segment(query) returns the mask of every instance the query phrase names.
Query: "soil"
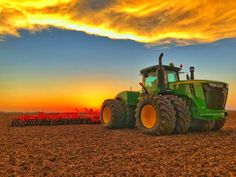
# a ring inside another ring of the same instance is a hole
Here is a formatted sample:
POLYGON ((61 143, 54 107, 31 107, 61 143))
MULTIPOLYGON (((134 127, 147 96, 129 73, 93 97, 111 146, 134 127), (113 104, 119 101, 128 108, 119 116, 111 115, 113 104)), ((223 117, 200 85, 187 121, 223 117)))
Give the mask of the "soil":
POLYGON ((200 176, 236 176, 236 112, 230 111, 225 126, 222 131, 205 133, 188 133, 187 135, 155 136, 151 136, 143 134, 137 130, 108 130, 104 129, 99 125, 79 125, 45 126, 19 127, 9 127, 10 121, 14 115, 10 114, 0 114, 0 176, 101 176, 200 176))

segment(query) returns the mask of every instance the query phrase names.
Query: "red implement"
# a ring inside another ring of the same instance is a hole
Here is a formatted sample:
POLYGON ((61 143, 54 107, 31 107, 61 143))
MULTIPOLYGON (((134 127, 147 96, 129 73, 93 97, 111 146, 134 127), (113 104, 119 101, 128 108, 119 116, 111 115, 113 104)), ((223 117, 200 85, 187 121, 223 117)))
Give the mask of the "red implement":
POLYGON ((49 113, 41 112, 34 114, 23 114, 19 116, 11 122, 11 126, 22 126, 41 125, 57 125, 76 124, 91 124, 100 123, 100 120, 99 115, 100 115, 99 111, 93 111, 91 108, 90 110, 86 109, 85 110, 84 112, 75 111, 77 112, 52 113, 49 113))

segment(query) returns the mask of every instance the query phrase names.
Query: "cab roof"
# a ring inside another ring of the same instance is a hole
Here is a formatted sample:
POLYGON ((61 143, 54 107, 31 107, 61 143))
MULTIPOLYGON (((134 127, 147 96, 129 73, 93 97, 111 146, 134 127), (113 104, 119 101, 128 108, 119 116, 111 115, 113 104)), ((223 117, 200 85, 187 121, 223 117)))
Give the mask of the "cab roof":
MULTIPOLYGON (((157 70, 158 66, 159 65, 153 65, 155 66, 148 67, 141 70, 140 72, 143 76, 144 73, 147 73, 152 72, 157 70)), ((173 71, 178 72, 182 69, 181 68, 168 65, 163 65, 164 69, 168 71, 173 71)))

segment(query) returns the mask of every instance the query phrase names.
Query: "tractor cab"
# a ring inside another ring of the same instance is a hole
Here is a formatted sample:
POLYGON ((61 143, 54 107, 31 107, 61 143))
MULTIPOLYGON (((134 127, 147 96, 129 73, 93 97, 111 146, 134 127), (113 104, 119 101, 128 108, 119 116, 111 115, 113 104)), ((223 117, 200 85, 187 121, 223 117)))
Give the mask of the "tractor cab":
MULTIPOLYGON (((156 89, 158 89, 157 85, 158 81, 158 73, 156 72, 159 66, 157 65, 142 69, 140 72, 143 77, 142 82, 145 87, 146 87, 148 92, 152 93, 159 90, 156 89)), ((177 67, 173 67, 175 66, 171 63, 170 65, 163 65, 163 67, 165 70, 165 82, 167 85, 168 88, 168 84, 171 83, 180 81, 179 74, 181 68, 177 67)))

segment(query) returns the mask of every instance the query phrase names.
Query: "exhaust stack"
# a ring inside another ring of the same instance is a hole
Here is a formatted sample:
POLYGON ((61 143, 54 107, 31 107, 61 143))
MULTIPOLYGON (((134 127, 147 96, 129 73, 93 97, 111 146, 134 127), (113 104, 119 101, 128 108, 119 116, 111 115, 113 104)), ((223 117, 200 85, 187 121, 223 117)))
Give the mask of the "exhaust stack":
POLYGON ((165 92, 166 90, 166 79, 165 70, 162 64, 162 60, 163 54, 162 52, 159 57, 159 65, 156 73, 157 75, 157 79, 158 79, 157 83, 157 87, 159 88, 161 93, 165 92))
POLYGON ((194 67, 190 67, 190 79, 193 80, 194 80, 194 74, 195 68, 194 67))

